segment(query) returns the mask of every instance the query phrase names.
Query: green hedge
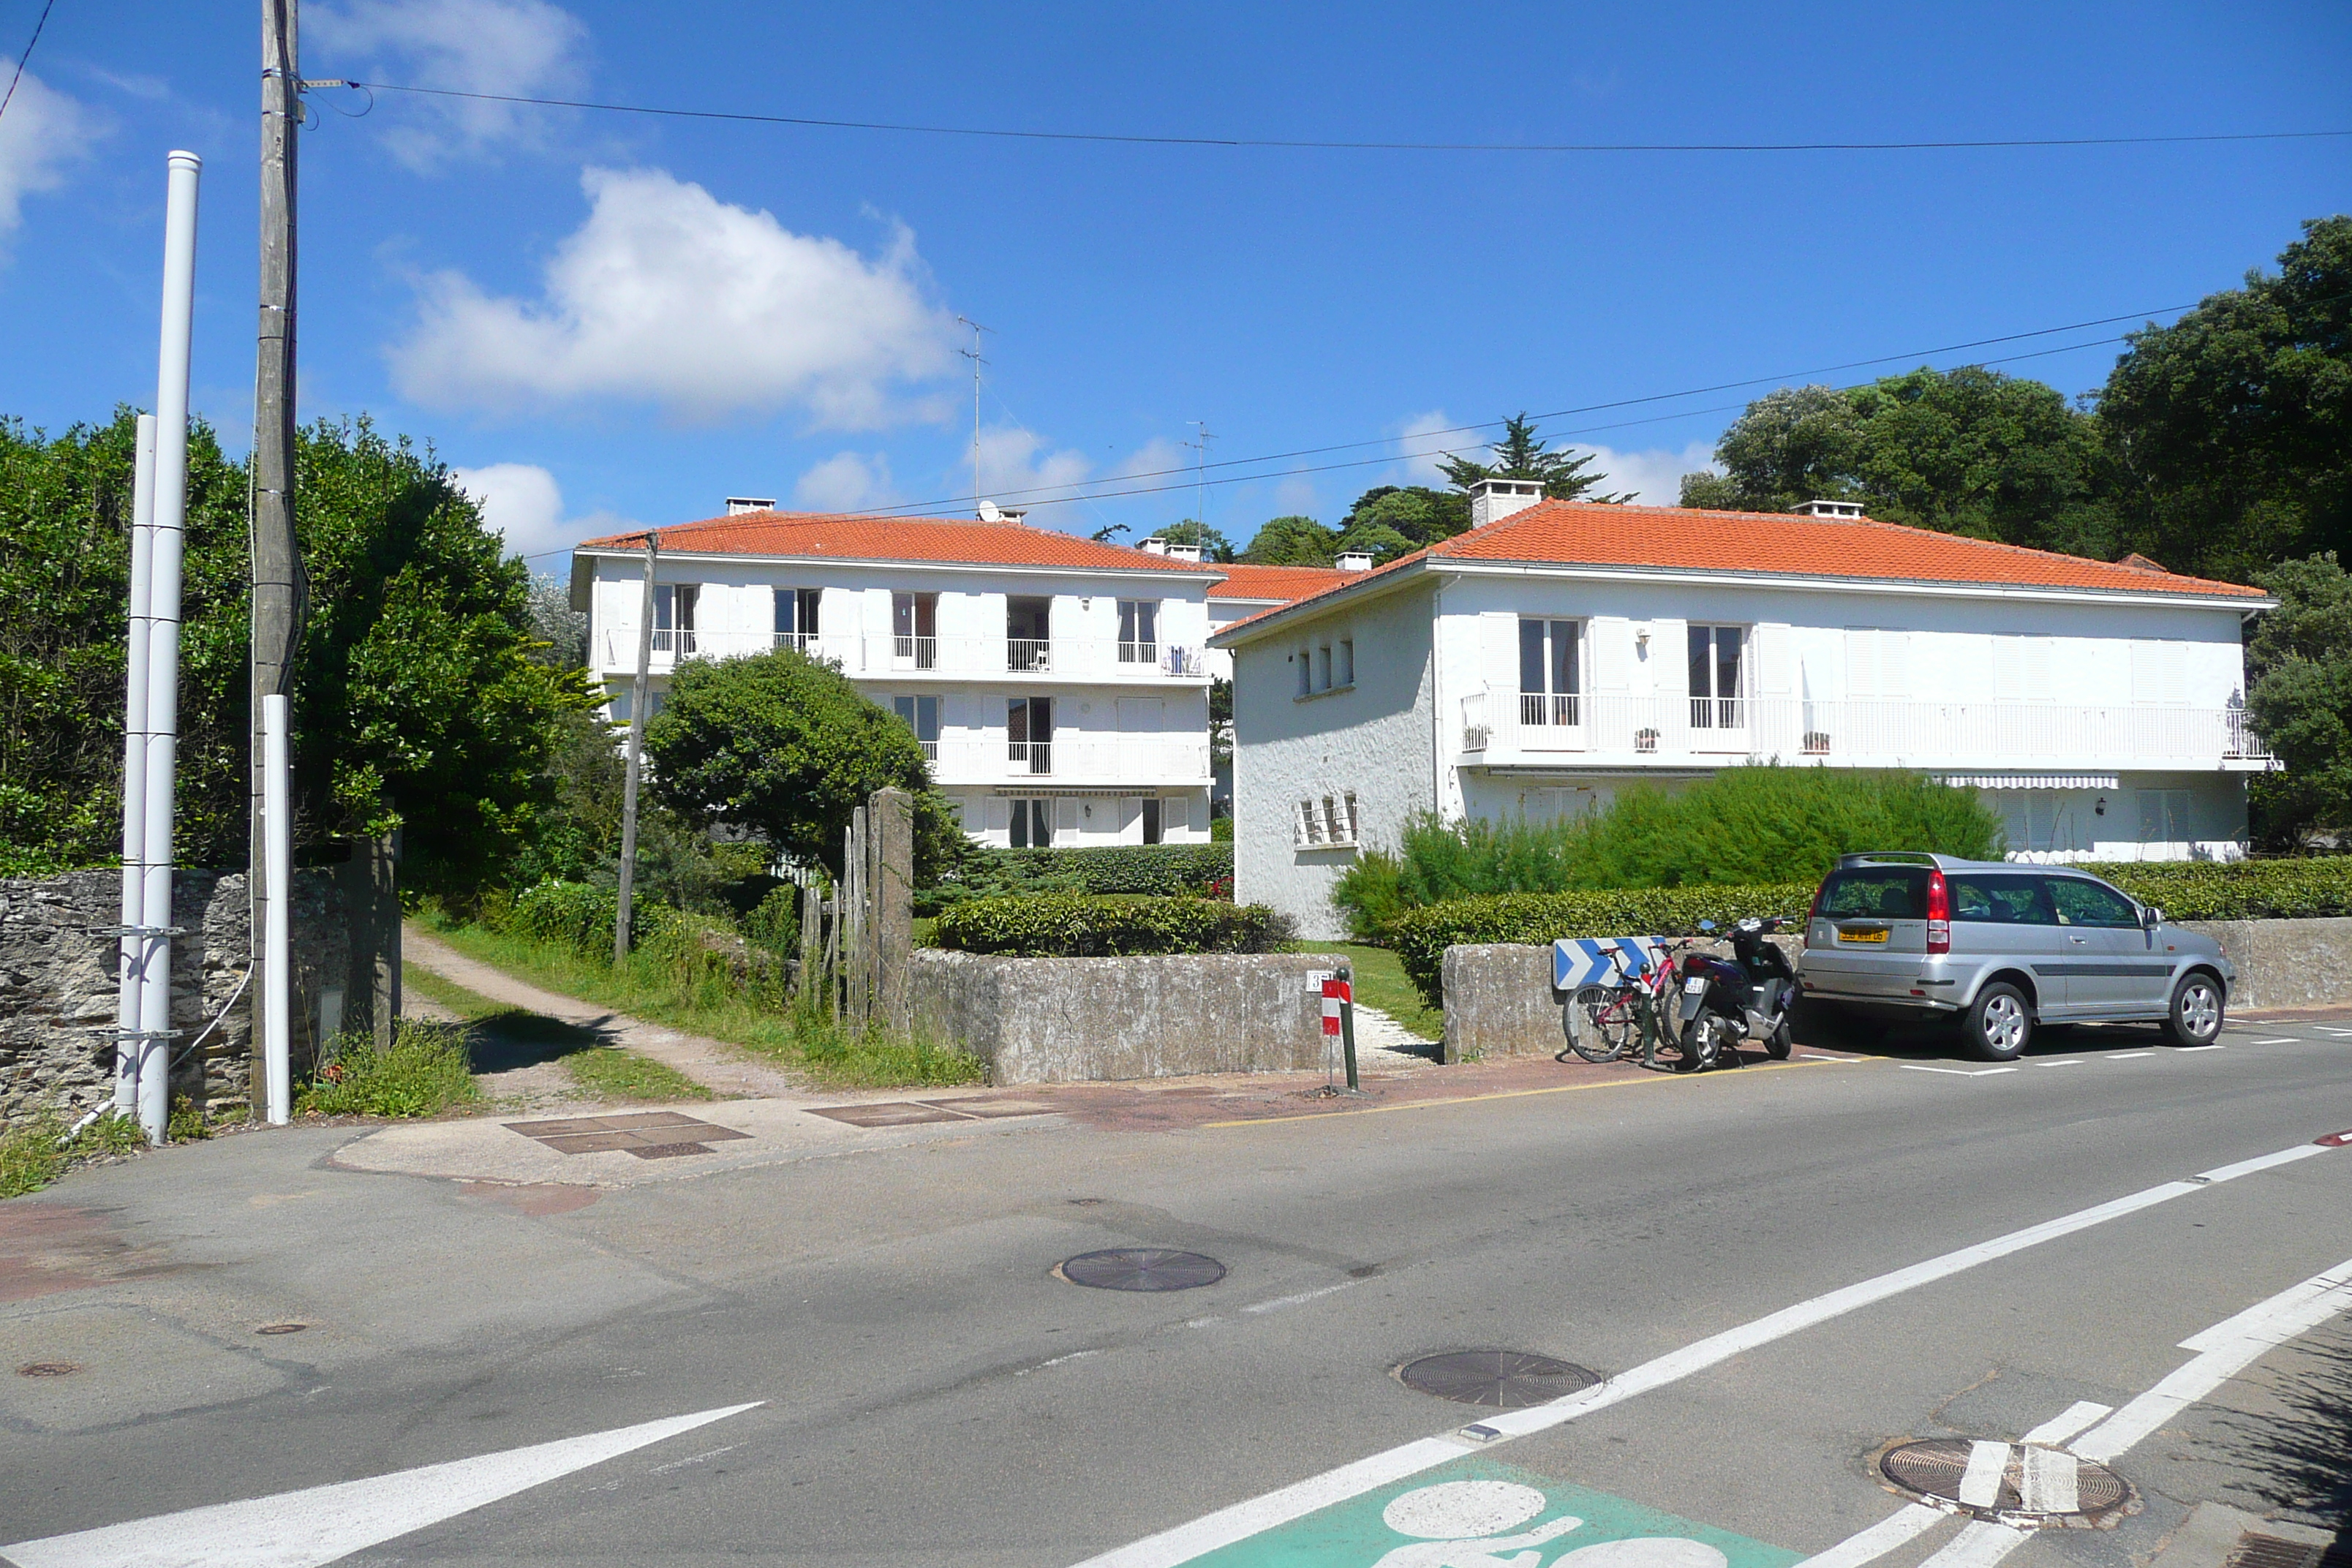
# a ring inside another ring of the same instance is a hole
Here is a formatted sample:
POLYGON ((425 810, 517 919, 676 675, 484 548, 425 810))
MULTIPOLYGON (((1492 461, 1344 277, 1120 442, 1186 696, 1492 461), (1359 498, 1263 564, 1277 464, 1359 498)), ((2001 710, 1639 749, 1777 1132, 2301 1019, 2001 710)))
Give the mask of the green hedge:
POLYGON ((1115 896, 1065 893, 979 899, 955 907, 939 918, 933 940, 942 948, 1005 955, 1080 957, 1276 951, 1293 935, 1287 921, 1265 905, 1240 906, 1199 898, 1115 896))
POLYGON ((2158 906, 2174 921, 2209 921, 2352 916, 2352 855, 2229 862, 2104 863, 2082 868, 2108 880, 2143 902, 2158 906))
POLYGON ((1231 843, 1011 849, 974 846, 939 884, 917 890, 917 913, 932 914, 976 899, 1054 892, 1229 897, 1233 874, 1233 852, 1231 843))

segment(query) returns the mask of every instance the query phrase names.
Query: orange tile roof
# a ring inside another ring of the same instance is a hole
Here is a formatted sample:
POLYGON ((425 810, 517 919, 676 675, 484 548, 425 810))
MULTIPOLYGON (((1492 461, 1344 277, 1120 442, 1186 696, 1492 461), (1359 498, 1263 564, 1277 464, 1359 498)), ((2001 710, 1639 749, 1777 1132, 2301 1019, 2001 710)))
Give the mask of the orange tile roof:
MULTIPOLYGON (((761 510, 658 528, 659 548, 667 552, 804 558, 1204 573, 1221 569, 1008 521, 877 517, 761 510)), ((641 550, 646 530, 586 540, 579 549, 641 550)))
MULTIPOLYGON (((1876 521, 1549 500, 1423 549, 1306 596, 1312 601, 1358 583, 1388 578, 1419 564, 1458 561, 1772 574, 1803 578, 2026 587, 2266 599, 2261 589, 2151 569, 2151 564, 2112 563, 1876 521)), ((1225 628, 1225 633, 1297 606, 1296 600, 1225 628)))
POLYGON ((1334 568, 1234 563, 1216 565, 1225 575, 1224 580, 1211 585, 1207 592, 1210 598, 1291 601, 1363 574, 1334 568))

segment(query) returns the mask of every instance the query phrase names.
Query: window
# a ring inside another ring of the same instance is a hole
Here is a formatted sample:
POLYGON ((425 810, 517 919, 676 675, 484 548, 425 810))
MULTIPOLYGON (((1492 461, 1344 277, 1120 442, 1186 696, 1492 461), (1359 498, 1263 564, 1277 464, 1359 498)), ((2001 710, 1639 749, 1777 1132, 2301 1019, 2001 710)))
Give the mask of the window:
POLYGON ((1693 625, 1687 628, 1690 724, 1693 729, 1738 729, 1745 727, 1743 670, 1747 628, 1693 625))
POLYGON ((1124 664, 1154 664, 1157 660, 1157 621, 1158 601, 1119 600, 1118 605, 1119 622, 1118 660, 1124 664))
POLYGON ((2060 924, 2082 927, 2137 927, 2139 923, 2137 910, 2127 899, 2104 885, 2082 878, 2053 877, 2044 879, 2060 924))
POLYGON ((1580 622, 1522 617, 1519 623, 1520 659, 1520 722, 1524 725, 1577 725, 1580 721, 1580 622))
POLYGON ((901 665, 924 669, 937 668, 937 594, 933 593, 893 593, 894 661, 901 665))
POLYGON ((1053 726, 1053 699, 1046 697, 1018 697, 1008 700, 1008 759, 1014 771, 1043 774, 1051 772, 1051 747, 1053 726))
POLYGON ((2049 636, 2030 635, 2026 636, 1997 636, 1993 640, 1994 669, 1994 697, 1999 702, 2050 701, 2053 693, 2053 639, 2049 636))
POLYGON ((2137 792, 2140 840, 2146 844, 2163 844, 2192 841, 2196 837, 2190 821, 2193 793, 2187 790, 2141 790, 2137 792))
POLYGON ((1311 694, 1311 650, 1302 647, 1293 658, 1297 667, 1297 695, 1302 698, 1311 694))
POLYGON ((1924 867, 1875 867, 1832 872, 1819 894, 1819 914, 1832 919, 1925 920, 1929 870, 1924 867))
POLYGON ((1046 799, 1015 799, 1011 802, 1010 845, 1013 847, 1050 847, 1053 842, 1053 801, 1046 799))
POLYGON ((1007 599, 1007 655, 1009 671, 1043 671, 1051 669, 1050 612, 1052 600, 1045 597, 1012 596, 1007 599))
POLYGON ((1343 638, 1337 643, 1337 684, 1343 686, 1353 686, 1355 679, 1355 666, 1352 638, 1343 638))
POLYGON ((937 762, 939 754, 939 721, 940 699, 935 695, 899 695, 893 698, 894 710, 916 734, 928 759, 937 762))
POLYGON ((2058 920, 2042 879, 2037 877, 1955 876, 1947 879, 1953 920, 1979 923, 2054 925, 2058 920))
POLYGON ((814 588, 780 588, 773 589, 773 630, 775 647, 807 651, 814 646, 819 627, 818 617, 821 591, 814 588))
POLYGON ((1329 690, 1332 686, 1332 647, 1326 643, 1318 647, 1316 668, 1316 690, 1329 690))
POLYGON ((1357 842, 1358 806, 1352 792, 1298 801, 1294 818, 1294 844, 1299 847, 1352 846, 1357 842))
POLYGON ((654 649, 681 657, 691 656, 697 649, 698 584, 656 584, 654 649))
POLYGON ((1898 630, 1848 627, 1845 631, 1847 677, 1846 694, 1849 699, 1905 699, 1911 693, 1907 669, 1908 633, 1898 630))
POLYGON ((1158 798, 1152 797, 1140 801, 1142 842, 1147 845, 1157 845, 1163 842, 1162 802, 1158 798))
POLYGON ((2180 705, 2187 701, 2187 643, 2175 640, 2136 640, 2130 646, 2130 667, 2133 703, 2142 705, 2180 705))

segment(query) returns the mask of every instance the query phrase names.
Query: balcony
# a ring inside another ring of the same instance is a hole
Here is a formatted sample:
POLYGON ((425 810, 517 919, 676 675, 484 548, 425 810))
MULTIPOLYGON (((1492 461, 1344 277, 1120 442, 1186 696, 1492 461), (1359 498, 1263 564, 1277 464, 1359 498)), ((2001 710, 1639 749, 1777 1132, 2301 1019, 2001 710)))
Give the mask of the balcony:
MULTIPOLYGON (((732 631, 706 628, 656 630, 653 640, 653 667, 664 672, 688 658, 729 658, 787 648, 835 664, 852 677, 887 677, 895 673, 996 683, 1007 679, 1112 683, 1205 682, 1204 650, 1161 642, 1125 642, 1110 638, 1018 638, 984 635, 905 636, 889 633, 732 631)), ((599 630, 593 651, 600 675, 629 675, 636 666, 637 635, 635 626, 620 626, 599 630)))
POLYGON ((1009 772, 1017 774, 1051 774, 1053 742, 1049 741, 1040 742, 1010 741, 1007 744, 1007 760, 1009 772))
POLYGON ((1677 695, 1478 693, 1460 700, 1461 749, 1465 763, 1493 768, 1610 765, 1717 766, 1736 759, 1775 757, 1853 766, 2001 768, 2262 771, 2271 759, 2240 709, 1885 700, 1811 701, 1799 698, 1696 699, 1677 695))
POLYGON ((1049 778, 1056 786, 1119 788, 1205 786, 1211 780, 1208 737, 1157 733, 1149 737, 1066 730, 1048 742, 1018 742, 968 731, 950 733, 935 743, 934 780, 942 786, 965 787, 1010 784, 1049 778))
POLYGON ((1005 643, 1007 672, 1035 673, 1050 673, 1053 668, 1053 643, 1049 638, 1008 637, 1005 643))

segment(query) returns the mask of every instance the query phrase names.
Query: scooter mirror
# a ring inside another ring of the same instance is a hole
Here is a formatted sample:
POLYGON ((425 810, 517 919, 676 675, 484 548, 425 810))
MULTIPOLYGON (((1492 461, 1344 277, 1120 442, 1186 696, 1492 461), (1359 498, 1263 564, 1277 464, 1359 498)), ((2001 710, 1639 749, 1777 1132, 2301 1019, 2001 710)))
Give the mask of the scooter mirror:
POLYGON ((1704 933, 1711 933, 1717 929, 1716 922, 1709 919, 1702 919, 1697 923, 1697 930, 1704 933))

